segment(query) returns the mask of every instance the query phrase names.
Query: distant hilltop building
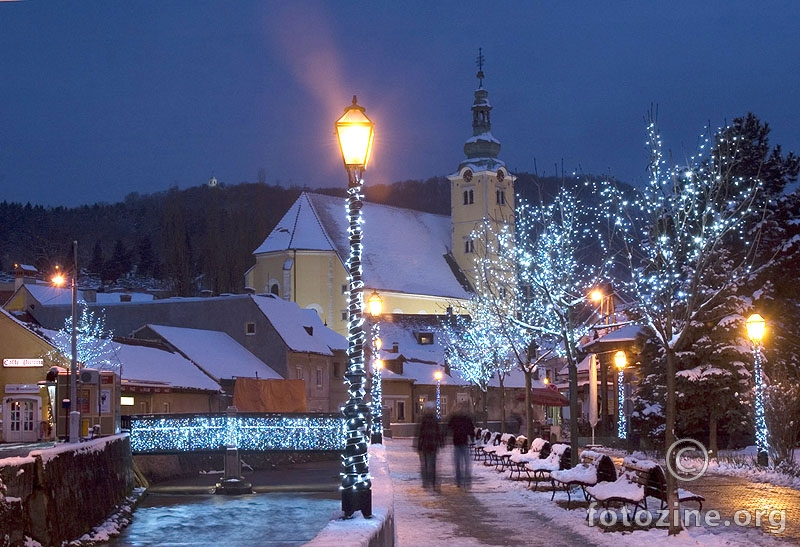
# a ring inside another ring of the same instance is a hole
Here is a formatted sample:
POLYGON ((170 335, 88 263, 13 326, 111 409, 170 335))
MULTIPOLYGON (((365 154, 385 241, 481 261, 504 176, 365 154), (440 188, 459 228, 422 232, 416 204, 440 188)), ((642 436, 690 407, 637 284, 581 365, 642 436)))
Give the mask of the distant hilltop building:
MULTIPOLYGON (((505 223, 513 224, 515 178, 498 158, 500 143, 491 133, 491 106, 483 82, 484 75, 481 62, 472 110, 473 135, 464 144, 465 159, 459 165, 457 171, 448 177, 451 183, 451 216, 446 216, 369 203, 364 204, 363 276, 365 302, 374 291, 383 298, 383 311, 396 314, 443 314, 448 307, 468 299, 474 287, 474 263, 476 247, 471 234, 486 218, 496 228, 505 223)), ((257 293, 271 293, 306 308, 315 309, 328 326, 346 336, 348 286, 345 266, 349 252, 345 199, 305 192, 295 202, 255 252, 256 264, 245 273, 245 285, 257 293)))

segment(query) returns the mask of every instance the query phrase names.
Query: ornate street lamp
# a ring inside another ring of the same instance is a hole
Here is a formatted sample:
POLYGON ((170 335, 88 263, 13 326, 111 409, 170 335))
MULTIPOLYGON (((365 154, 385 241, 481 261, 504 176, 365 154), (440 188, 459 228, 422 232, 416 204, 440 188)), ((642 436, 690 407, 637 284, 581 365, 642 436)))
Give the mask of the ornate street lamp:
POLYGON ((380 328, 379 319, 382 312, 382 298, 374 289, 367 302, 368 309, 372 319, 371 334, 372 352, 372 386, 371 391, 372 413, 372 425, 370 442, 374 444, 378 444, 382 443, 382 434, 383 430, 382 423, 382 370, 383 364, 379 357, 379 353, 382 346, 382 341, 380 337, 380 328))
POLYGON ((434 372, 434 376, 436 383, 436 413, 437 419, 441 419, 441 381, 443 376, 442 371, 438 370, 434 372))
MULTIPOLYGON (((70 443, 78 443, 80 439, 80 414, 77 403, 77 283, 76 279, 78 274, 77 253, 77 241, 73 241, 73 274, 71 278, 71 302, 72 306, 71 311, 71 352, 70 375, 70 393, 69 404, 70 411, 68 425, 67 425, 69 433, 68 439, 70 443)), ((52 279, 53 283, 59 286, 63 286, 67 280, 61 272, 58 272, 52 279)))
POLYGON ((764 401, 763 363, 762 342, 765 332, 766 321, 759 313, 750 316, 746 321, 747 333, 753 344, 754 362, 754 373, 755 391, 754 414, 756 443, 758 451, 757 462, 759 466, 768 466, 768 431, 765 418, 764 401))
POLYGON ((618 437, 621 439, 627 439, 627 419, 624 406, 625 402, 624 370, 627 364, 627 357, 625 352, 621 350, 614 353, 614 363, 618 370, 618 380, 617 384, 618 392, 618 437))
POLYGON ((348 207, 347 212, 350 249, 347 264, 349 284, 348 317, 348 367, 345 376, 349 398, 343 409, 343 414, 346 419, 346 442, 343 457, 342 490, 342 508, 345 518, 350 518, 355 511, 361 511, 364 517, 371 517, 371 482, 369 473, 367 432, 370 428, 370 408, 364 403, 365 384, 363 314, 362 247, 362 196, 363 175, 369 160, 374 134, 374 125, 365 114, 365 109, 357 104, 356 96, 335 124, 335 129, 348 177, 348 207))

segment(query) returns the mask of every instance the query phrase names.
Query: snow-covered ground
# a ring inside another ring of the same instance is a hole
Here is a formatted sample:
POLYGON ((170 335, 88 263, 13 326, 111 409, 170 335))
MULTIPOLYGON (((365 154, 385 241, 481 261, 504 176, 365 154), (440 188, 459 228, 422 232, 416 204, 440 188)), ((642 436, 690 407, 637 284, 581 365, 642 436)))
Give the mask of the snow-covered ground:
POLYGON ((606 532, 595 526, 588 526, 586 506, 567 510, 555 502, 568 499, 564 493, 556 493, 555 501, 550 500, 551 492, 532 492, 525 482, 507 480, 507 474, 479 464, 473 466, 473 487, 469 493, 453 488, 451 453, 447 448, 439 458, 442 480, 441 493, 424 490, 420 487, 418 458, 411 448, 409 439, 387 440, 387 449, 393 489, 398 541, 399 546, 434 545, 452 545, 457 538, 458 544, 467 547, 490 544, 483 540, 462 536, 471 529, 478 535, 489 529, 508 536, 507 544, 530 545, 607 545, 615 547, 668 544, 672 546, 703 545, 776 545, 785 543, 753 527, 721 526, 690 527, 677 536, 669 539, 666 528, 658 528, 628 532, 606 532))

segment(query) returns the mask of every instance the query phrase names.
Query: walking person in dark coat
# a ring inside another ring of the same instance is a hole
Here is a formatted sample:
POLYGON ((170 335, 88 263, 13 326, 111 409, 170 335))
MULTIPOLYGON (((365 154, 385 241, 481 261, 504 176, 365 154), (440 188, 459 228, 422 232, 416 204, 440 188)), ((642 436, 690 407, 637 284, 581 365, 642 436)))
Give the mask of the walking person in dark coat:
POLYGON ((452 433, 454 449, 454 463, 457 486, 469 489, 471 482, 471 460, 469 450, 469 441, 474 440, 475 434, 475 426, 464 405, 461 404, 450 418, 448 422, 448 426, 452 433))
POLYGON ((440 430, 439 421, 435 413, 435 406, 428 401, 425 405, 417 439, 417 449, 420 455, 422 482, 425 488, 430 487, 438 491, 438 485, 436 475, 436 463, 438 450, 443 444, 444 440, 440 430))

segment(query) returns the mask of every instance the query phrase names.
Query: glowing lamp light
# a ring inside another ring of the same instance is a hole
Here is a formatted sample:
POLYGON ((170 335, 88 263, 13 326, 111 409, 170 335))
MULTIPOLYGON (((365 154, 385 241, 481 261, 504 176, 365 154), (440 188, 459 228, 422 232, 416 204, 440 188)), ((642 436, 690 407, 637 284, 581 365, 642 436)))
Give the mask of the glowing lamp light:
POLYGON ((599 289, 594 289, 589 293, 589 298, 594 302, 599 303, 603 300, 604 296, 603 292, 599 289))
POLYGON ((365 114, 365 109, 357 104, 357 99, 354 94, 352 104, 344 110, 344 114, 335 122, 336 133, 342 154, 344 164, 346 169, 355 168, 366 169, 370 156, 374 137, 374 124, 365 114))
POLYGON ((65 285, 66 281, 66 279, 64 275, 59 272, 54 275, 51 279, 52 283, 56 286, 61 287, 65 285))
POLYGON ((614 363, 617 368, 621 371, 626 367, 627 363, 627 357, 625 351, 619 350, 614 355, 614 363))
POLYGON ((377 359, 374 361, 373 368, 377 371, 379 371, 383 369, 384 365, 383 361, 381 359, 377 359))
POLYGON ((437 382, 441 380, 443 376, 442 372, 437 370, 437 371, 434 372, 434 378, 437 382))
POLYGON ((746 321, 746 326, 748 335, 751 340, 752 341, 757 344, 761 342, 764 336, 766 323, 765 319, 760 314, 756 313, 750 316, 746 321))
POLYGON ((373 341, 374 346, 376 351, 380 351, 382 347, 382 339, 378 336, 376 336, 373 341))
POLYGON ((369 312, 372 317, 376 317, 382 314, 382 299, 377 291, 373 291, 368 299, 367 303, 369 312))
POLYGON ((545 377, 543 380, 543 383, 546 385, 548 385, 550 382, 549 378, 545 377))

